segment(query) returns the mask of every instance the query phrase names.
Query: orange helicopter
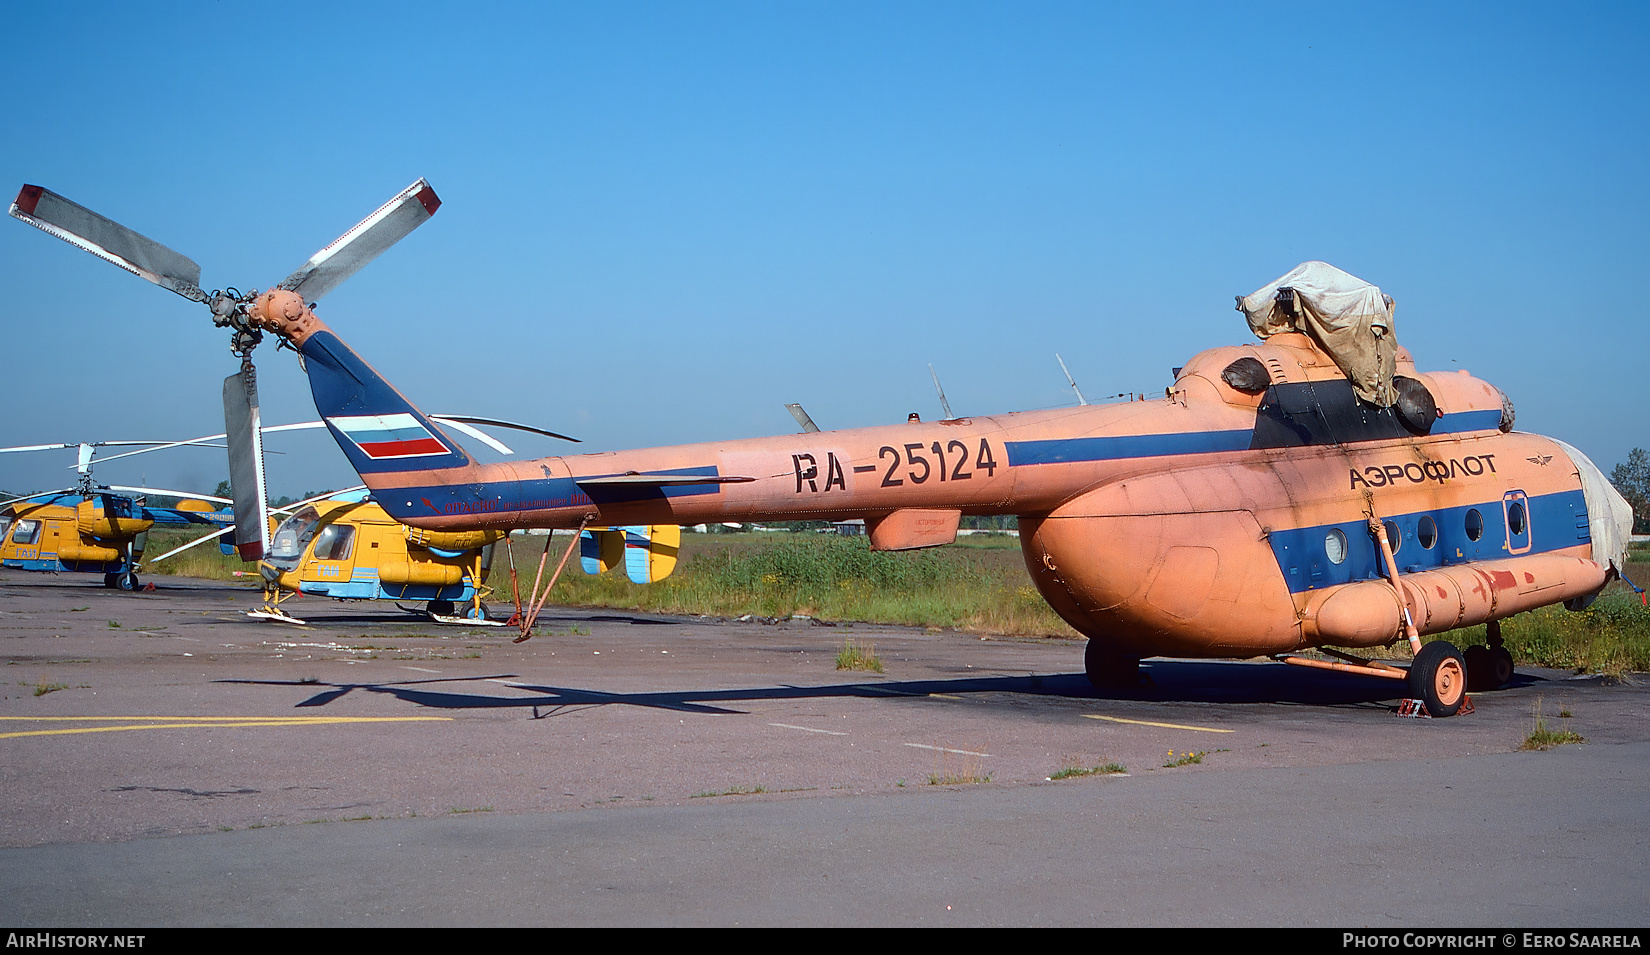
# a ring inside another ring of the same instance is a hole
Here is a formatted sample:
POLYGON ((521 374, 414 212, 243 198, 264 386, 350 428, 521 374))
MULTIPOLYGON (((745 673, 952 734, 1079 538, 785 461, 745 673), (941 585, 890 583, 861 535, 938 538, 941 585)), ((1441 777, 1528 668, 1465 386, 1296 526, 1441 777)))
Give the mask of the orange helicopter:
POLYGON ((1510 658, 1499 645, 1499 619, 1547 604, 1585 607, 1621 571, 1630 534, 1630 509, 1590 460, 1561 441, 1513 431, 1512 405, 1496 387, 1467 373, 1421 372, 1395 338, 1392 300, 1375 286, 1323 263, 1310 261, 1237 302, 1260 342, 1209 349, 1192 357, 1157 399, 619 452, 483 464, 378 374, 317 317, 310 303, 439 208, 422 179, 268 292, 202 294, 193 261, 36 186, 25 186, 11 214, 211 308, 216 322, 231 327, 244 370, 225 387, 232 458, 246 400, 228 395, 250 380, 250 348, 267 332, 301 353, 318 412, 387 515, 414 527, 446 532, 797 519, 864 520, 873 549, 902 550, 951 543, 964 515, 1016 514, 1027 568, 1044 599, 1087 640, 1085 671, 1098 686, 1132 685, 1148 656, 1273 658, 1400 681, 1433 717, 1453 716, 1466 702, 1467 683, 1495 687, 1511 676, 1510 658), (1488 623, 1492 648, 1467 658, 1448 641, 1422 642, 1421 636, 1488 623), (1407 670, 1344 652, 1392 645, 1406 639, 1415 655, 1407 670), (1343 663, 1299 656, 1316 647, 1343 663))

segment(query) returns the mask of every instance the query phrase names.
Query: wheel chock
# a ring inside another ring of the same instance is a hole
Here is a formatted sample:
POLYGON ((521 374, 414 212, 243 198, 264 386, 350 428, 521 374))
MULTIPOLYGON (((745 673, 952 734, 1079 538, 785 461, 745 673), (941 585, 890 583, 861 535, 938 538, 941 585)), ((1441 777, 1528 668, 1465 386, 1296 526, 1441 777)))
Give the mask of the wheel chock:
MULTIPOLYGON (((1393 714, 1402 717, 1429 719, 1435 718, 1427 709, 1424 701, 1417 699, 1401 699, 1393 714)), ((1456 711, 1456 716, 1466 715, 1474 712, 1474 708, 1470 694, 1464 696, 1460 709, 1456 711)))

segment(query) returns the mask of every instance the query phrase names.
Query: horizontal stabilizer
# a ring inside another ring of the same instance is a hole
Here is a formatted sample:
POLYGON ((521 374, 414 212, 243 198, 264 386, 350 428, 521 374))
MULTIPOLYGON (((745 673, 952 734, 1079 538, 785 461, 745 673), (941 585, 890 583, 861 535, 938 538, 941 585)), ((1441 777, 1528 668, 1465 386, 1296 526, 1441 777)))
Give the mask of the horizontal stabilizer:
POLYGON ((580 566, 587 575, 599 575, 615 568, 622 562, 624 554, 624 534, 622 529, 590 528, 580 532, 580 566))
POLYGON ((625 546, 624 557, 626 573, 632 582, 640 584, 656 583, 666 578, 675 568, 678 558, 681 529, 677 524, 663 525, 623 526, 625 546))
POLYGON ((587 574, 598 575, 623 564, 626 575, 632 582, 640 584, 656 583, 668 577, 677 564, 681 531, 680 526, 668 524, 588 528, 581 532, 580 547, 581 567, 587 574))

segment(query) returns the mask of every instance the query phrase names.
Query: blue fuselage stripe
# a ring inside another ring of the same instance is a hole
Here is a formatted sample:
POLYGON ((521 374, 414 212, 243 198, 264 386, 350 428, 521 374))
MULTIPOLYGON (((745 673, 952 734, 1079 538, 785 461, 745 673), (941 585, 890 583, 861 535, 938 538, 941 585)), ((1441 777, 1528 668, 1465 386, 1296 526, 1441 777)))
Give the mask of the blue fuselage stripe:
MULTIPOLYGON (((1591 542, 1584 494, 1580 489, 1527 498, 1526 530, 1510 544, 1504 502, 1500 500, 1385 516, 1400 529, 1400 543, 1393 556, 1401 575, 1440 567, 1513 556, 1513 546, 1522 554, 1548 552, 1591 542), (1436 538, 1432 548, 1422 547, 1418 534, 1423 517, 1432 517, 1436 538), (1468 537, 1468 511, 1477 510, 1483 529, 1477 541, 1468 537)), ((1352 582, 1387 577, 1383 559, 1364 519, 1270 532, 1268 539, 1291 594, 1352 582), (1337 529, 1345 539, 1345 557, 1338 565, 1329 559, 1326 542, 1337 529)))
POLYGON ((1011 442, 1005 442, 1009 466, 1017 466, 1081 462, 1247 450, 1252 438, 1252 429, 1139 435, 1124 435, 1011 442))

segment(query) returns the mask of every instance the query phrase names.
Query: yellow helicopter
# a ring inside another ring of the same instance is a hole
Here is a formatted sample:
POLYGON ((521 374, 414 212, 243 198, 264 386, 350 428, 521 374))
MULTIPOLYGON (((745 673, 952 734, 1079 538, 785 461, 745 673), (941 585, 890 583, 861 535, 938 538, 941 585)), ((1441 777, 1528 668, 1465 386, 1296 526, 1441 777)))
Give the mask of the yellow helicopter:
POLYGON ((503 531, 438 532, 416 529, 395 521, 363 490, 339 493, 323 500, 305 502, 273 530, 270 551, 258 566, 263 582, 265 605, 249 616, 295 623, 305 622, 285 612, 279 604, 297 593, 343 600, 423 600, 425 613, 439 622, 488 623, 490 613, 484 600, 493 592, 485 583, 493 555, 493 544, 507 536, 503 531))
POLYGON ((118 454, 113 457, 183 446, 212 446, 207 438, 176 442, 148 441, 115 441, 68 443, 0 448, 0 453, 78 449, 76 486, 0 501, 0 567, 37 572, 103 573, 103 586, 131 591, 143 586, 137 575, 150 529, 157 524, 226 524, 229 512, 214 508, 211 502, 230 504, 229 500, 185 491, 95 484, 91 471, 99 448, 111 446, 138 446, 140 450, 118 454), (182 499, 175 507, 148 506, 144 498, 127 495, 159 494, 182 499))
MULTIPOLYGON (((316 496, 282 508, 273 508, 269 524, 270 546, 258 563, 265 603, 249 617, 303 624, 280 606, 293 595, 325 596, 340 600, 423 600, 423 612, 436 622, 488 625, 490 612, 484 601, 493 591, 485 584, 493 555, 493 544, 507 535, 501 531, 448 533, 417 530, 394 520, 360 487, 316 496)), ((442 414, 434 419, 481 441, 503 454, 514 454, 510 448, 473 425, 501 427, 575 441, 559 433, 500 419, 442 414)), ((227 556, 240 552, 226 537, 237 530, 231 523, 216 533, 207 535, 151 560, 151 565, 209 540, 225 538, 220 548, 227 556)), ((262 428, 282 431, 325 427, 321 421, 262 428)))

